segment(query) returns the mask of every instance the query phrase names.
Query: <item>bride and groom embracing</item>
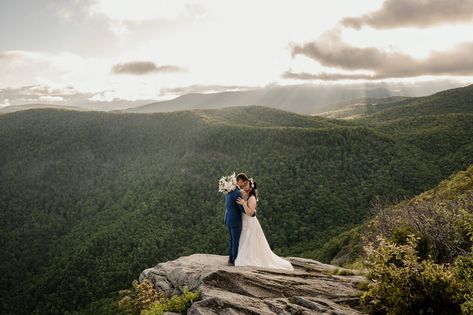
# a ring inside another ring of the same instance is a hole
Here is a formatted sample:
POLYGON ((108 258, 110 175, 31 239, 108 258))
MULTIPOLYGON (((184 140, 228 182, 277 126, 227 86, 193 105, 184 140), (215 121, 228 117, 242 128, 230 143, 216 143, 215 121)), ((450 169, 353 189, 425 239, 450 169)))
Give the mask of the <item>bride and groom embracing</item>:
POLYGON ((243 172, 236 176, 236 183, 235 188, 225 194, 226 206, 225 217, 224 221, 228 228, 230 235, 230 252, 228 264, 236 266, 250 266, 281 269, 293 270, 292 265, 287 261, 273 253, 269 245, 259 222, 256 216, 257 196, 257 186, 255 181, 247 177, 243 172))

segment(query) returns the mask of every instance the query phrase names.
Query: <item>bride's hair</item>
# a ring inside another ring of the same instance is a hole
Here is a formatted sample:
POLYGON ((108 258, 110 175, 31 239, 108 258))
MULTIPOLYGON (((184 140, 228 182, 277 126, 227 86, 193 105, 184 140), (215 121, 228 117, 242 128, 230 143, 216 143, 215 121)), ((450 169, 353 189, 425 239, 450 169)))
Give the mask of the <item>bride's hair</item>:
POLYGON ((257 185, 256 181, 252 180, 254 179, 252 178, 249 179, 250 185, 251 190, 250 190, 248 198, 252 196, 256 196, 255 197, 257 201, 258 199, 257 185))
POLYGON ((239 180, 243 180, 248 181, 249 179, 245 173, 240 173, 238 174, 237 174, 236 178, 237 182, 239 180))

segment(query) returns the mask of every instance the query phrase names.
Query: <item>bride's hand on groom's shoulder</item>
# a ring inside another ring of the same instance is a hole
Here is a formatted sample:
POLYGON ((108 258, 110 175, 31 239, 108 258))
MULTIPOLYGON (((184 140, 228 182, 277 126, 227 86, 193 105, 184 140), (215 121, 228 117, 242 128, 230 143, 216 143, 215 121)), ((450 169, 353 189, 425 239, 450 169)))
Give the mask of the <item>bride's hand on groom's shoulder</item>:
POLYGON ((248 202, 240 197, 238 197, 236 201, 238 204, 243 205, 243 206, 247 204, 247 203, 248 202))

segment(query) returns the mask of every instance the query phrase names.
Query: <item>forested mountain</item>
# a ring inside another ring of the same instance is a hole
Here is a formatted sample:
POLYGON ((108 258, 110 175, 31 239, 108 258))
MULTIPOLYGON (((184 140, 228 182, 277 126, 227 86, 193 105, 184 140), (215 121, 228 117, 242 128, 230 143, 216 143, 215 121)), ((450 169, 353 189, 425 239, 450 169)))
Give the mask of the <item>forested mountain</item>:
MULTIPOLYGON (((227 107, 256 105, 269 107, 306 115, 311 115, 340 110, 351 104, 361 103, 372 104, 377 104, 376 108, 381 109, 380 104, 393 103, 404 99, 408 96, 415 97, 429 95, 442 89, 438 86, 421 86, 386 85, 335 85, 331 86, 323 85, 305 84, 307 85, 277 86, 269 86, 257 89, 202 94, 196 93, 185 94, 170 100, 157 102, 124 110, 123 112, 143 113, 162 112, 167 112, 179 110, 204 109, 214 109, 227 107)), ((451 87, 459 85, 446 84, 451 87)))
POLYGON ((27 104, 25 105, 12 105, 4 107, 0 107, 0 114, 10 113, 18 111, 28 110, 31 109, 50 108, 54 109, 71 110, 84 111, 88 109, 72 106, 59 105, 49 104, 27 104))
POLYGON ((347 119, 360 118, 364 116, 372 114, 375 112, 382 111, 388 108, 405 105, 415 99, 411 97, 397 96, 390 96, 392 97, 376 98, 367 98, 367 97, 340 102, 331 106, 332 110, 325 112, 319 113, 316 115, 323 117, 330 118, 347 119))
POLYGON ((473 111, 471 101, 473 94, 473 85, 465 87, 443 91, 426 97, 403 97, 399 96, 380 98, 364 98, 341 102, 332 106, 334 110, 317 114, 320 116, 330 118, 363 118, 367 116, 381 120, 388 120, 409 117, 431 115, 453 113, 470 113, 473 111))
POLYGON ((430 115, 473 113, 473 106, 472 102, 473 96, 473 85, 439 92, 430 96, 416 98, 409 102, 403 106, 394 106, 394 107, 380 112, 373 115, 372 119, 383 120, 389 120, 410 117, 414 117, 430 115))
POLYGON ((217 190, 217 181, 223 175, 244 170, 258 182, 260 189, 259 218, 270 244, 278 254, 330 259, 335 255, 314 251, 332 238, 360 224, 370 217, 368 210, 376 195, 391 199, 413 196, 433 187, 451 174, 473 163, 473 131, 471 86, 432 97, 430 112, 428 101, 421 98, 412 103, 370 115, 363 119, 346 121, 299 115, 258 106, 148 114, 32 110, 0 115, 0 235, 1 313, 64 313, 94 305, 89 311, 116 297, 117 291, 128 286, 142 270, 159 262, 198 252, 227 254, 227 232, 223 222, 224 200, 217 190))

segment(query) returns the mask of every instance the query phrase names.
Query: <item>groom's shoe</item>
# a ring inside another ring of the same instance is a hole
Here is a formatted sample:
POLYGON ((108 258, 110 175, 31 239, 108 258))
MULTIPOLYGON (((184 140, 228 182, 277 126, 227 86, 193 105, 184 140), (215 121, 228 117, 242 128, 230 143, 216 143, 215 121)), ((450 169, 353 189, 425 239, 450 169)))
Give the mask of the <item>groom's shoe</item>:
POLYGON ((228 261, 227 266, 234 266, 234 263, 230 262, 229 263, 228 261))

